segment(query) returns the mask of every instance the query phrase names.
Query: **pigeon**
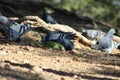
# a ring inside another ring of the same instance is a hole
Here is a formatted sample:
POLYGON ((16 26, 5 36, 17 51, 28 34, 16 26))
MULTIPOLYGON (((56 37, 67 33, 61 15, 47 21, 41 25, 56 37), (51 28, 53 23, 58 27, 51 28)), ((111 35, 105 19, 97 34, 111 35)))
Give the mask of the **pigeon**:
POLYGON ((49 15, 45 9, 44 9, 42 14, 43 14, 42 18, 45 22, 53 24, 57 24, 58 22, 49 15))
POLYGON ((98 40, 105 36, 106 33, 103 32, 99 30, 89 30, 82 28, 81 29, 82 35, 88 38, 89 39, 93 39, 91 40, 97 39, 98 40))
POLYGON ((114 49, 112 48, 115 48, 115 44, 113 40, 113 34, 115 33, 115 29, 110 29, 106 34, 104 37, 99 40, 98 41, 96 44, 91 46, 92 49, 99 50, 109 53, 112 53, 110 52, 114 49))
POLYGON ((31 24, 27 23, 29 24, 15 24, 11 26, 0 26, 0 29, 1 33, 11 41, 19 42, 20 41, 20 37, 27 32, 31 30, 31 24))
POLYGON ((44 36, 42 38, 41 42, 46 43, 44 42, 50 41, 54 41, 59 43, 63 45, 67 52, 67 50, 72 50, 74 47, 74 45, 71 40, 76 38, 75 34, 71 33, 73 32, 69 32, 55 31, 51 31, 51 32, 44 36))

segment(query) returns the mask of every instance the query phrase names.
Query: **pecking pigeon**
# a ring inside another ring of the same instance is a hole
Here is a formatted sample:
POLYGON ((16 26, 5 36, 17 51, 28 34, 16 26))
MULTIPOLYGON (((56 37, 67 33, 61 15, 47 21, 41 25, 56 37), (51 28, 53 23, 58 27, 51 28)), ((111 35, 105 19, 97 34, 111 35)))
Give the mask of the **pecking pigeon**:
POLYGON ((21 36, 27 32, 31 30, 31 24, 15 24, 11 26, 0 26, 0 30, 4 36, 5 36, 11 41, 19 42, 17 41, 19 41, 21 36))
POLYGON ((51 32, 44 36, 43 36, 41 41, 44 43, 48 41, 54 41, 59 43, 63 45, 66 50, 72 50, 74 47, 74 45, 71 40, 76 38, 75 34, 71 33, 73 32, 69 32, 55 31, 51 31, 51 32))
POLYGON ((44 8, 42 15, 43 14, 42 20, 43 19, 45 22, 53 24, 59 23, 49 15, 45 9, 44 8))
POLYGON ((98 40, 105 36, 106 33, 103 32, 98 30, 89 30, 82 28, 81 29, 82 35, 88 38, 89 39, 93 39, 91 40, 96 39, 98 40))
POLYGON ((111 53, 112 49, 115 48, 115 44, 113 40, 113 34, 115 33, 115 29, 110 29, 106 35, 102 38, 94 45, 91 46, 92 49, 99 50, 106 52, 111 53))

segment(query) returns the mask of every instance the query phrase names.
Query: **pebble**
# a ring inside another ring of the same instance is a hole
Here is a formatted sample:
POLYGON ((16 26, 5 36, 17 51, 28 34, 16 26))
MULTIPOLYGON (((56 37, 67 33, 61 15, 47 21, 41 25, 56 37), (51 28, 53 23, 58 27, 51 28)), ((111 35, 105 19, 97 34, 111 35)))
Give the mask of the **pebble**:
POLYGON ((23 54, 23 51, 18 51, 15 53, 19 54, 23 54))
POLYGON ((80 57, 73 57, 73 61, 80 61, 79 58, 80 57))
POLYGON ((7 63, 3 66, 6 68, 10 68, 10 64, 7 63))
POLYGON ((31 69, 35 72, 38 73, 43 72, 43 69, 38 66, 35 66, 31 69))
POLYGON ((29 46, 26 46, 22 49, 29 51, 34 51, 35 49, 34 48, 29 46))
POLYGON ((27 63, 31 62, 30 61, 26 59, 22 62, 27 63))
POLYGON ((61 80, 65 80, 66 79, 62 77, 61 80))
POLYGON ((2 51, 0 51, 0 54, 7 55, 8 53, 8 51, 4 50, 2 51))
POLYGON ((75 78, 78 78, 78 76, 76 75, 72 76, 75 78))

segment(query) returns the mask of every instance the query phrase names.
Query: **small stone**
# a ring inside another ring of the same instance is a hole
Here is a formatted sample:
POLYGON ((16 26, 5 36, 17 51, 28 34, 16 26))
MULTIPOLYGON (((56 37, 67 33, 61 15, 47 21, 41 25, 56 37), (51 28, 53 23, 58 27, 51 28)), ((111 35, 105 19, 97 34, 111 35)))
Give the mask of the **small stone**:
POLYGON ((26 59, 25 58, 24 63, 29 63, 30 61, 26 59))
POLYGON ((66 79, 62 77, 61 80, 65 80, 66 79))
POLYGON ((76 75, 72 76, 75 78, 78 78, 78 76, 76 75))
POLYGON ((6 68, 10 68, 10 64, 7 63, 3 66, 6 68))
POLYGON ((25 46, 24 49, 28 51, 34 51, 35 49, 34 48, 29 46, 25 46))
POLYGON ((22 51, 18 51, 15 53, 19 54, 23 54, 23 52, 22 51))
POLYGON ((8 53, 8 51, 4 50, 2 51, 0 51, 0 54, 7 55, 8 53))
POLYGON ((43 69, 38 66, 35 66, 31 69, 35 72, 38 73, 43 72, 43 69))
POLYGON ((73 57, 73 61, 80 61, 79 58, 80 57, 73 57))
POLYGON ((57 62, 60 62, 60 60, 57 60, 57 62))

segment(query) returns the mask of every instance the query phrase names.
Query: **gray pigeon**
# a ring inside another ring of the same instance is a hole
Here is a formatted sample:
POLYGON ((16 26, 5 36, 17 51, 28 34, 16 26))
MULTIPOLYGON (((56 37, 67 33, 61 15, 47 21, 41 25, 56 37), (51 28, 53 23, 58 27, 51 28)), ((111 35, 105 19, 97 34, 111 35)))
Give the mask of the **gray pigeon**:
POLYGON ((27 32, 31 30, 31 24, 15 24, 11 26, 0 26, 0 30, 4 36, 6 36, 10 41, 14 41, 18 42, 19 41, 21 36, 27 32))
POLYGON ((113 49, 114 47, 115 49, 115 44, 113 40, 113 34, 115 33, 115 29, 110 29, 106 35, 102 38, 94 45, 91 46, 92 49, 99 50, 106 52, 111 53, 111 52, 113 49))
POLYGON ((59 23, 49 15, 45 9, 44 9, 42 14, 43 14, 42 18, 45 22, 53 24, 59 23))
POLYGON ((74 47, 74 45, 71 40, 76 38, 75 34, 71 33, 73 32, 69 32, 55 31, 51 31, 51 32, 44 36, 43 37, 41 41, 44 43, 48 41, 53 41, 57 42, 61 44, 65 47, 66 50, 72 50, 74 47))
POLYGON ((105 36, 106 33, 103 32, 98 30, 89 30, 82 28, 81 29, 82 35, 88 38, 89 39, 93 39, 91 40, 97 39, 98 40, 105 36))

